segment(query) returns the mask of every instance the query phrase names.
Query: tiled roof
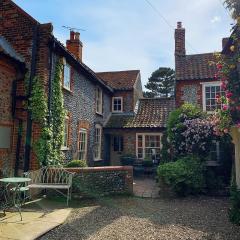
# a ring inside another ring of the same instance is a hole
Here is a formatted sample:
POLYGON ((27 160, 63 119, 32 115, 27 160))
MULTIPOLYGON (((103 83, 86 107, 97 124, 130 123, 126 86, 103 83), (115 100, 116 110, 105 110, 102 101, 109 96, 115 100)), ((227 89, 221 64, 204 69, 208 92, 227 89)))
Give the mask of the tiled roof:
POLYGON ((214 78, 214 76, 216 72, 216 68, 214 65, 210 65, 209 63, 214 60, 214 54, 212 53, 208 53, 204 54, 189 55, 178 57, 176 59, 176 80, 194 80, 209 79, 214 78))
POLYGON ((166 125, 169 113, 175 108, 175 103, 174 99, 170 98, 155 98, 149 99, 145 98, 147 99, 140 99, 139 104, 139 106, 136 114, 135 115, 125 114, 113 114, 110 118, 105 127, 106 128, 159 128, 166 127, 166 125))
POLYGON ((114 89, 119 90, 126 90, 133 89, 135 83, 137 79, 140 72, 139 70, 127 70, 129 71, 124 71, 106 72, 98 72, 97 75, 99 77, 104 81, 111 87, 114 89))
POLYGON ((21 63, 24 63, 24 58, 17 53, 16 52, 14 49, 8 42, 4 37, 0 36, 0 52, 2 52, 12 58, 21 63))

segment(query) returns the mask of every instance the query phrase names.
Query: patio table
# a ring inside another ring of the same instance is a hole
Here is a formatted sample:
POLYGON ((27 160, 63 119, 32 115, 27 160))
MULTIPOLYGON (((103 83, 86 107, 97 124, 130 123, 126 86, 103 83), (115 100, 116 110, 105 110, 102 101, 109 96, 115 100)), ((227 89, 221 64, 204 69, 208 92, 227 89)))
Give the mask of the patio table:
MULTIPOLYGON (((20 214, 21 220, 22 222, 22 218, 21 209, 22 201, 21 192, 24 191, 28 190, 25 183, 26 183, 32 180, 30 178, 20 177, 12 177, 10 178, 4 178, 0 179, 0 183, 1 182, 5 185, 4 192, 4 198, 6 202, 6 205, 12 207, 12 206, 16 208, 20 214), (10 194, 12 191, 12 197, 11 194, 10 194), (10 202, 11 200, 11 204, 10 202)), ((4 211, 5 213, 5 208, 4 211)))

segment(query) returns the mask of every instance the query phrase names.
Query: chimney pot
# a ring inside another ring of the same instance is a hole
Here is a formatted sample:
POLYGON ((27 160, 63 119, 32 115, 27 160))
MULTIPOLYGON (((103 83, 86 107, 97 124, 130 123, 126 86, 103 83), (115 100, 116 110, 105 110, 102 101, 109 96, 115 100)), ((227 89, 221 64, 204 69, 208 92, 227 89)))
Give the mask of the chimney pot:
POLYGON ((181 29, 182 27, 182 22, 177 22, 177 29, 181 29))
POLYGON ((80 33, 79 32, 75 32, 75 40, 80 40, 80 33))
POLYGON ((70 31, 70 40, 74 40, 75 36, 75 32, 74 31, 70 31))

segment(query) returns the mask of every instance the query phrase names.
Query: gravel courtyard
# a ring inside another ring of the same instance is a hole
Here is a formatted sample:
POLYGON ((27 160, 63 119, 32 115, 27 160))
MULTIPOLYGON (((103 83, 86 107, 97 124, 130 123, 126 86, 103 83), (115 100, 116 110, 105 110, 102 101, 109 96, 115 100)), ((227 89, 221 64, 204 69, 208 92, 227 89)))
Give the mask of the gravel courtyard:
POLYGON ((78 240, 82 239, 93 240, 119 239, 124 240, 148 240, 152 239, 167 240, 240 240, 240 228, 229 223, 227 215, 229 204, 228 199, 222 198, 212 198, 208 197, 179 199, 149 199, 125 197, 118 198, 106 198, 100 201, 89 200, 81 201, 81 206, 74 208, 68 220, 63 224, 40 238, 42 240, 52 240, 59 239, 78 240))

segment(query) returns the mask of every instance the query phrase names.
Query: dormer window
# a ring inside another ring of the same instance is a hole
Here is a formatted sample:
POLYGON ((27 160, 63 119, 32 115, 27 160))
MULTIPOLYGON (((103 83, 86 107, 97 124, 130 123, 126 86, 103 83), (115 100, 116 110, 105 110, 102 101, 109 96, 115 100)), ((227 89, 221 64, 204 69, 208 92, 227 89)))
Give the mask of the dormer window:
POLYGON ((67 63, 64 64, 63 75, 63 87, 68 90, 71 90, 71 66, 67 63))
POLYGON ((113 97, 112 102, 112 112, 122 112, 123 110, 123 98, 121 97, 113 97))

